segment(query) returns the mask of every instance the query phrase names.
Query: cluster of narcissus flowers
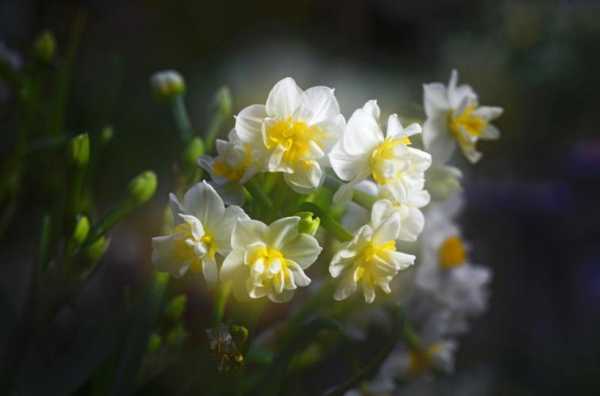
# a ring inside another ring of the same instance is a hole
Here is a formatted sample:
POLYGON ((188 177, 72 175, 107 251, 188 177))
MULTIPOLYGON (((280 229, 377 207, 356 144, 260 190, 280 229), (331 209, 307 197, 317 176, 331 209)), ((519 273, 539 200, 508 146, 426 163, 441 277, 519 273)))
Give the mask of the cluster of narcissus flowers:
MULTIPOLYGON (((376 100, 369 100, 363 107, 356 110, 346 122, 332 88, 320 86, 302 90, 292 78, 285 78, 274 86, 263 104, 250 105, 239 112, 227 140, 216 140, 216 157, 202 156, 197 162, 210 176, 210 181, 203 181, 187 190, 181 203, 173 194, 170 199, 175 225, 170 234, 153 239, 153 260, 159 269, 177 276, 183 276, 188 270, 202 272, 207 283, 230 282, 238 299, 255 299, 266 297, 275 302, 289 302, 297 288, 308 286, 311 281, 305 271, 318 259, 323 248, 315 235, 301 232, 296 208, 291 202, 280 219, 266 218, 263 211, 248 210, 246 203, 269 205, 255 196, 283 190, 268 187, 269 180, 285 184, 301 201, 310 202, 320 190, 334 192, 330 207, 350 207, 359 201, 368 214, 364 222, 346 239, 331 231, 340 242, 330 255, 329 274, 339 283, 333 297, 337 300, 346 299, 360 289, 366 302, 373 303, 378 292, 391 293, 390 283, 397 273, 414 265, 415 256, 398 250, 399 243, 416 241, 426 225, 421 209, 430 203, 429 185, 435 188, 436 180, 426 182, 431 163, 445 165, 456 141, 470 160, 475 161, 474 146, 477 139, 498 137, 498 130, 488 122, 501 113, 499 108, 478 107, 477 97, 469 86, 456 86, 457 73, 453 72, 449 87, 436 83, 424 85, 424 98, 427 118, 422 141, 418 136, 423 130, 417 122, 404 127, 398 115, 390 115, 384 128, 380 124, 381 111, 376 100), (282 174, 280 179, 268 179, 268 174, 282 174), (246 212, 261 214, 263 218, 251 218, 246 212)), ((284 199, 271 193, 271 201, 284 199)), ((332 210, 326 206, 320 209, 326 213, 332 210)))

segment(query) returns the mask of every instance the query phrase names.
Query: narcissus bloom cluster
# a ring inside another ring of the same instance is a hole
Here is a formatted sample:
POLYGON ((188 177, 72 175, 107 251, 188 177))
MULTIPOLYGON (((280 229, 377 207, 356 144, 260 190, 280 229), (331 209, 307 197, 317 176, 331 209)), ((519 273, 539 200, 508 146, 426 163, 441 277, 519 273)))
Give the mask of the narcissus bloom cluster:
POLYGON ((201 272, 210 289, 230 291, 241 304, 264 298, 276 303, 286 303, 301 294, 303 299, 322 298, 299 312, 306 316, 319 305, 358 304, 376 309, 403 306, 406 341, 400 342, 384 362, 374 380, 349 393, 392 390, 398 378, 408 379, 452 369, 457 335, 467 330, 467 319, 482 312, 486 305, 490 270, 470 264, 469 247, 454 219, 460 203, 461 172, 448 162, 457 144, 472 163, 481 157, 474 144, 480 139, 496 139, 500 132, 489 122, 501 114, 501 108, 479 106, 476 93, 467 85, 457 85, 457 72, 453 72, 448 87, 438 83, 424 85, 425 118, 423 128, 419 122, 404 122, 396 112, 384 118, 377 100, 369 100, 345 121, 333 88, 317 86, 304 90, 289 76, 276 83, 262 104, 249 105, 238 112, 226 140, 215 140, 216 155, 202 154, 197 161, 207 178, 184 189, 181 203, 173 193, 169 199, 174 223, 167 235, 153 238, 153 260, 157 268, 179 277, 190 271, 201 272))

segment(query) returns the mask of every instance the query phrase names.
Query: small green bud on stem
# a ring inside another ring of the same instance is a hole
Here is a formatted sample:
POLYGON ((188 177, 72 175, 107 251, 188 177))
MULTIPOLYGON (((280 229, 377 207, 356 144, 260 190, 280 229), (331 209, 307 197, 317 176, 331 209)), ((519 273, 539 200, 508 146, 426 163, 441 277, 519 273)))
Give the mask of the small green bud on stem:
POLYGON ((151 86, 156 97, 160 99, 171 99, 176 96, 183 94, 186 88, 184 79, 176 70, 165 70, 157 72, 151 76, 150 81, 151 86))
POLYGON ((129 183, 128 188, 128 193, 129 197, 136 206, 144 203, 150 199, 154 194, 156 190, 157 186, 157 178, 155 173, 151 171, 145 171, 136 177, 129 183))
POLYGON ((295 214, 301 218, 299 225, 299 232, 304 233, 311 235, 315 235, 320 225, 320 218, 315 216, 312 212, 305 211, 303 212, 299 212, 295 214))
POLYGON ((55 54, 56 48, 56 41, 55 37, 52 32, 48 31, 44 31, 37 37, 34 43, 34 52, 37 59, 44 63, 50 63, 53 59, 55 54))
POLYGON ((90 144, 89 137, 87 133, 83 133, 76 136, 69 141, 67 148, 67 159, 69 164, 74 167, 79 169, 83 168, 88 164, 90 156, 90 144))

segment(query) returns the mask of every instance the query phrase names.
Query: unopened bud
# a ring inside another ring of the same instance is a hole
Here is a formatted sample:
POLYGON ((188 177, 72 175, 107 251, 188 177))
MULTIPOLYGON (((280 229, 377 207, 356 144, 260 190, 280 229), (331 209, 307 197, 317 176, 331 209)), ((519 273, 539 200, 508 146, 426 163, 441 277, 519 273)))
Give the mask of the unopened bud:
POLYGON ((184 93, 186 88, 183 77, 175 70, 167 70, 156 72, 150 79, 150 84, 156 96, 160 98, 171 98, 184 93))
POLYGON ((88 164, 90 155, 90 148, 89 137, 87 133, 83 133, 72 138, 69 142, 67 148, 67 159, 70 164, 75 167, 80 168, 84 168, 88 164))
POLYGON ((160 348, 162 343, 162 339, 160 335, 154 332, 150 336, 148 340, 148 344, 147 348, 148 352, 152 353, 158 351, 160 348))
POLYGON ((110 243, 110 239, 105 238, 107 237, 102 236, 90 245, 85 251, 86 256, 91 263, 95 263, 99 261, 107 250, 110 243))
POLYGON ((150 199, 154 194, 156 190, 157 186, 157 178, 155 173, 151 171, 145 171, 133 179, 129 184, 128 189, 129 197, 133 200, 134 204, 139 205, 144 203, 150 199))
POLYGON ((78 217, 72 236, 72 242, 78 246, 82 244, 87 237, 90 229, 90 224, 89 220, 86 215, 82 215, 78 217))
POLYGON ((188 144, 185 149, 184 154, 184 162, 189 165, 195 165, 198 158, 203 155, 205 151, 205 147, 204 143, 202 139, 195 136, 188 144))
POLYGON ((187 304, 187 297, 184 293, 176 296, 170 301, 165 310, 165 314, 170 320, 175 321, 180 320, 186 308, 187 304))
POLYGON ((215 102, 218 109, 220 111, 224 114, 231 114, 233 105, 232 102, 232 98, 231 93, 228 87, 224 86, 219 89, 215 95, 215 102))
POLYGON ((299 232, 304 233, 311 235, 315 235, 320 225, 320 218, 315 216, 312 212, 305 211, 307 212, 300 212, 295 215, 300 217, 299 228, 299 232))
POLYGON ((39 35, 35 41, 34 45, 34 49, 35 55, 39 60, 45 63, 50 63, 54 57, 55 52, 56 48, 56 41, 54 36, 52 32, 48 31, 44 31, 39 35))
POLYGON ((112 127, 113 126, 107 126, 102 129, 102 130, 100 134, 100 141, 101 145, 105 146, 106 145, 111 141, 114 135, 114 131, 112 127))

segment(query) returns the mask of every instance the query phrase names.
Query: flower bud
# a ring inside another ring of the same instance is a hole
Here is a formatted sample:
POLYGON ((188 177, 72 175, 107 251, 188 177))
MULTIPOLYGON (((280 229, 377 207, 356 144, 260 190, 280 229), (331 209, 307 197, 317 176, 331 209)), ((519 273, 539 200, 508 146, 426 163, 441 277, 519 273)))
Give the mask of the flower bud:
POLYGON ((78 216, 77 222, 74 229, 71 239, 73 243, 79 246, 84 242, 88 235, 90 228, 90 224, 89 220, 86 215, 78 216))
POLYGON ((132 200, 135 205, 139 205, 144 203, 150 199, 154 194, 156 190, 157 186, 157 179, 155 173, 151 171, 145 171, 136 177, 129 183, 128 190, 129 196, 132 200))
POLYGON ((101 236, 85 250, 85 254, 88 259, 91 263, 95 263, 99 261, 102 257, 108 248, 110 244, 110 240, 103 236, 101 236))
POLYGON ((87 133, 83 133, 76 136, 71 139, 68 144, 67 149, 67 159, 69 163, 73 166, 77 168, 84 168, 88 164, 90 155, 90 148, 89 137, 87 133))
POLYGON ((204 154, 205 150, 205 146, 203 140, 195 136, 188 144, 185 149, 184 154, 184 160, 185 164, 195 166, 197 160, 200 156, 204 154))
POLYGON ((150 354, 151 353, 158 351, 160 348, 162 343, 162 339, 160 335, 154 332, 149 336, 147 350, 150 354))
POLYGON ((299 216, 301 219, 299 223, 299 232, 304 233, 311 235, 315 235, 320 225, 320 218, 315 216, 312 212, 305 211, 307 212, 300 212, 296 213, 296 216, 299 216))
POLYGON ((164 71, 156 72, 150 79, 150 83, 155 95, 159 98, 164 98, 168 99, 181 94, 185 92, 185 83, 183 78, 176 70, 166 70, 164 71))
POLYGON ((218 109, 224 114, 230 114, 232 111, 232 98, 231 93, 228 87, 224 86, 219 89, 215 95, 215 102, 218 109))
POLYGON ((184 293, 176 296, 170 301, 165 310, 165 315, 171 320, 175 322, 179 320, 182 316, 186 308, 187 304, 187 297, 184 293))
POLYGON ((107 126, 102 129, 102 130, 100 134, 100 143, 102 146, 106 146, 112 139, 114 135, 114 131, 112 127, 113 126, 107 126))
POLYGON ((37 38, 34 43, 34 52, 37 59, 45 63, 50 63, 54 57, 55 52, 56 48, 56 41, 54 36, 52 32, 48 31, 43 31, 37 38))

